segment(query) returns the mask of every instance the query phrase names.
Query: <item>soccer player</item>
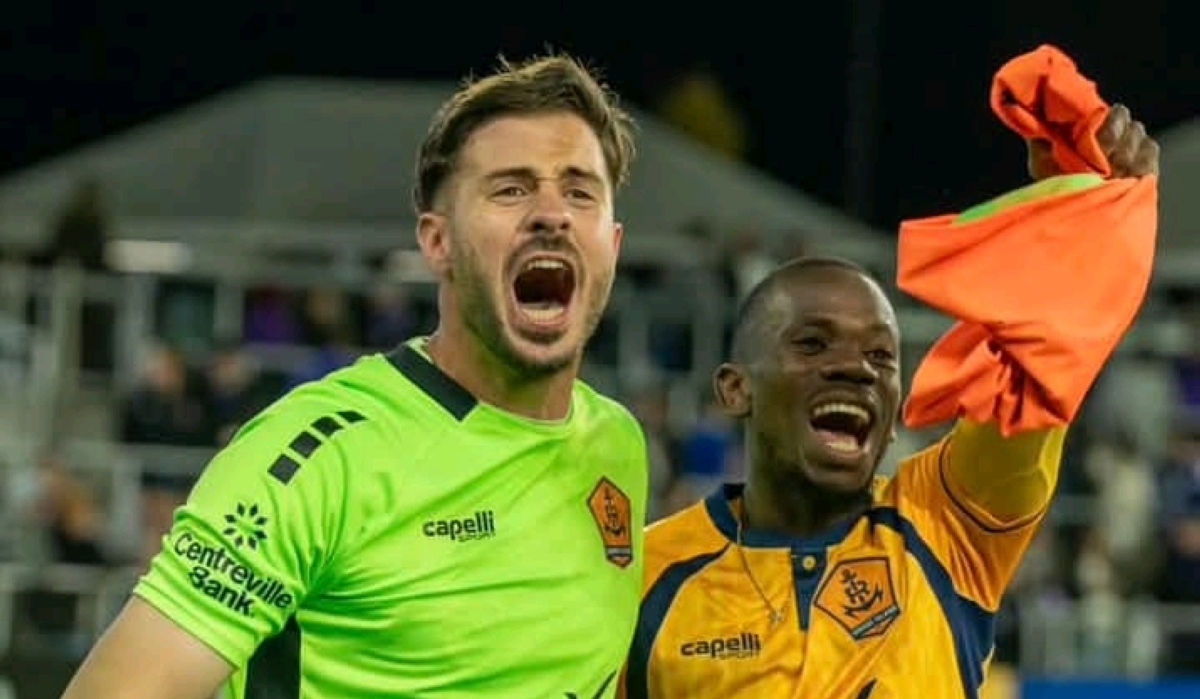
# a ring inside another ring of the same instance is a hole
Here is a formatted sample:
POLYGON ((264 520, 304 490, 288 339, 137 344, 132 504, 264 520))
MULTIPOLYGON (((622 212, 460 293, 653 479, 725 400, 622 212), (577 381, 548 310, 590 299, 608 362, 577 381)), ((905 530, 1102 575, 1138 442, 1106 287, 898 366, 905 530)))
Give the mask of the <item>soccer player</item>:
MULTIPOLYGON (((730 361, 714 373, 717 400, 745 426, 747 481, 744 486, 727 486, 687 510, 650 526, 646 535, 646 577, 641 614, 623 684, 629 699, 759 699, 769 697, 818 697, 822 699, 977 698, 993 642, 993 618, 1003 592, 1049 504, 1058 472, 1066 428, 1031 430, 1004 437, 996 424, 959 420, 947 438, 902 462, 893 480, 876 477, 878 464, 892 438, 901 404, 900 335, 895 312, 877 282, 853 263, 831 258, 801 258, 777 269, 746 298, 736 325, 730 361)), ((1157 147, 1124 109, 1114 109, 1100 139, 1118 177, 1157 173, 1157 147)), ((1039 146, 1029 161, 1035 177, 1053 174, 1039 146)))
POLYGON ((512 66, 460 89, 437 112, 419 153, 415 194, 418 243, 438 282, 439 323, 434 333, 300 387, 250 421, 206 469, 133 597, 66 689, 66 699, 209 699, 223 682, 231 699, 286 699, 611 697, 633 633, 642 578, 640 523, 644 521, 647 479, 643 436, 630 414, 577 380, 582 352, 608 301, 623 229, 614 219, 614 193, 625 180, 633 153, 630 121, 610 92, 572 58, 556 56, 512 66))

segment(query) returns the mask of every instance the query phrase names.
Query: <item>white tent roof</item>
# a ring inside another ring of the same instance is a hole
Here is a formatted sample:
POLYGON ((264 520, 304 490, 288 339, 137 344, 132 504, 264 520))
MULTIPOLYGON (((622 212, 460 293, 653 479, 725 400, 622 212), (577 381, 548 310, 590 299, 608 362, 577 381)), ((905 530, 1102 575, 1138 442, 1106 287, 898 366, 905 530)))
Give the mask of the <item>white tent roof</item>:
POLYGON ((1174 128, 1161 136, 1160 141, 1162 148, 1162 176, 1160 184, 1160 206, 1162 221, 1160 236, 1160 248, 1177 256, 1184 251, 1200 257, 1200 117, 1174 128))
POLYGON ((1200 285, 1200 117, 1169 130, 1158 137, 1161 147, 1160 212, 1160 225, 1155 277, 1157 282, 1196 287, 1200 285))
MULTIPOLYGON (((102 178, 122 236, 157 238, 245 235, 246 227, 277 240, 281 236, 318 241, 357 239, 393 244, 410 238, 412 163, 431 114, 454 87, 448 84, 388 84, 326 79, 281 79, 252 84, 0 181, 1 236, 35 235, 81 173, 102 178)), ((873 264, 892 259, 892 240, 750 169, 720 159, 644 115, 637 115, 641 124, 640 153, 633 175, 633 185, 617 203, 630 247, 653 240, 670 241, 685 224, 704 216, 725 227, 746 226, 765 231, 805 231, 822 251, 852 256, 873 264)))

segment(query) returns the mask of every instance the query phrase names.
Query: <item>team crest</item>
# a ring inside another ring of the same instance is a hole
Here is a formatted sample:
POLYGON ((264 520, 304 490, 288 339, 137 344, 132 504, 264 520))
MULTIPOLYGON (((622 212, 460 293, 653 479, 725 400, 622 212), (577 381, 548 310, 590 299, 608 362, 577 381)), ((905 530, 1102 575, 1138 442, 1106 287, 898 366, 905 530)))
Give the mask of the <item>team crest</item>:
POLYGON ((889 562, 885 557, 843 560, 835 566, 820 587, 815 600, 815 606, 833 618, 857 641, 884 635, 901 612, 894 591, 889 562))
POLYGON ((597 525, 604 548, 604 553, 607 560, 617 566, 623 568, 629 565, 633 558, 633 538, 630 500, 620 489, 607 478, 601 478, 589 496, 587 503, 597 525))

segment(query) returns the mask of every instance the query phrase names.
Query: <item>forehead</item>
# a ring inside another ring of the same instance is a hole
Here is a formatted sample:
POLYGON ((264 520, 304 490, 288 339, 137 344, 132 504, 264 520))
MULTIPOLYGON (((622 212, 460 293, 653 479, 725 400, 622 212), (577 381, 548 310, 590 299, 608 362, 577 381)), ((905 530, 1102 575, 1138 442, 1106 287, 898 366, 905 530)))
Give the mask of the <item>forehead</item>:
POLYGON ((818 321, 849 330, 874 329, 884 325, 898 335, 898 325, 894 310, 886 296, 877 283, 856 270, 830 266, 797 270, 781 283, 776 299, 781 320, 788 324, 797 324, 818 321))
POLYGON ((554 176, 570 169, 593 173, 607 180, 603 150, 595 132, 582 118, 567 112, 552 112, 543 114, 502 116, 487 122, 474 131, 464 145, 460 153, 460 169, 464 174, 485 175, 494 171, 518 168, 534 170, 539 176, 554 176))

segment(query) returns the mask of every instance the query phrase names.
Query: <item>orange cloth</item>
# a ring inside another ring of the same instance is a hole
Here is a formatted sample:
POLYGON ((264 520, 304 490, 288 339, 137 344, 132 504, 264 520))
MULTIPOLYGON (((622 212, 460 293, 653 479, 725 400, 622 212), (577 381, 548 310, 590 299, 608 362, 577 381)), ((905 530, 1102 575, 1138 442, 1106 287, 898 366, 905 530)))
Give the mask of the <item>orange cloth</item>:
MULTIPOLYGON (((977 422, 997 422, 1003 435, 1064 425, 1072 420, 1092 383, 1138 312, 1149 284, 1157 225, 1157 177, 1094 182, 1085 187, 1069 186, 1073 180, 1097 180, 1096 176, 1074 175, 1044 181, 1028 190, 1036 196, 1021 198, 1019 192, 980 208, 993 211, 982 217, 948 215, 904 222, 900 229, 898 283, 902 290, 959 320, 934 346, 918 368, 904 413, 905 424, 918 428, 961 417, 977 422)), ((1075 149, 1055 148, 1062 167, 1102 156, 1094 140, 1101 121, 1094 85, 1078 74, 1069 59, 1047 46, 1007 64, 996 76, 993 107, 1002 120, 1025 138, 1052 134, 1075 149), (1074 121, 1060 121, 1063 114, 1074 114, 1074 121)), ((1106 158, 1094 168, 1108 172, 1106 158)))
POLYGON ((993 81, 990 96, 992 110, 1005 125, 1027 139, 1042 139, 1051 142, 1054 159, 1066 173, 1095 172, 1105 176, 1110 174, 1109 164, 1095 136, 1107 116, 1108 106, 1099 95, 1094 83, 1078 73, 1074 61, 1053 46, 1044 45, 1035 50, 1011 60, 999 70, 993 81))

